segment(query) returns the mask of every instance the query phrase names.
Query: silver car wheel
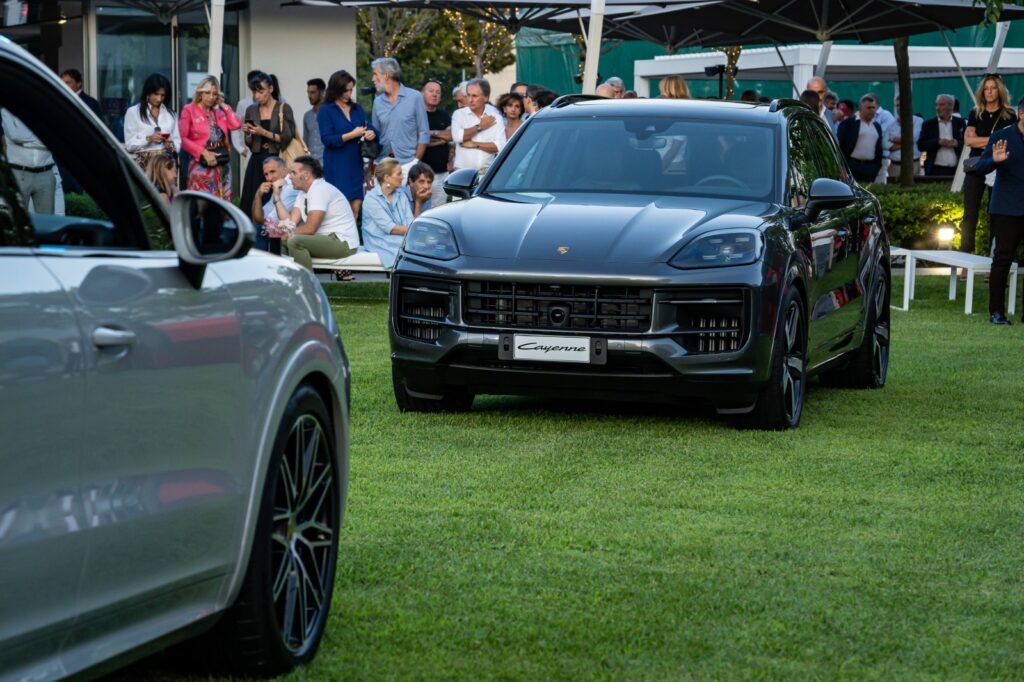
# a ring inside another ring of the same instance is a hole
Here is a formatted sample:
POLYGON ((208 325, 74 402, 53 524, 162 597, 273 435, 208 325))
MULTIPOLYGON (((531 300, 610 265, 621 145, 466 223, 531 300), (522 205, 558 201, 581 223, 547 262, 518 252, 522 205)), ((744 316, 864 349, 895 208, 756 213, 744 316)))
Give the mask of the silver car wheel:
POLYGON ((335 506, 333 461, 328 440, 319 419, 309 414, 301 414, 292 425, 281 461, 278 482, 274 497, 271 563, 273 579, 272 597, 283 643, 293 654, 302 651, 319 630, 322 612, 329 606, 332 552, 335 530, 331 525, 336 517, 335 506))

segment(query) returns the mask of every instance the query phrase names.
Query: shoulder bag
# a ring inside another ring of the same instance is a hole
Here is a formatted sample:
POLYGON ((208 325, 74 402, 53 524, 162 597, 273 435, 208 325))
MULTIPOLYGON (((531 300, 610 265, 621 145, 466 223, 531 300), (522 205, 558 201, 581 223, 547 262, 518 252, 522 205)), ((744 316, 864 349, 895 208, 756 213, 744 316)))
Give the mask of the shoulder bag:
MULTIPOLYGON (((300 156, 309 155, 309 151, 299 132, 296 128, 292 139, 287 146, 279 151, 279 156, 286 164, 290 165, 294 160, 300 156)), ((284 104, 280 104, 278 116, 279 124, 279 133, 283 133, 284 123, 284 116, 283 114, 284 104)))

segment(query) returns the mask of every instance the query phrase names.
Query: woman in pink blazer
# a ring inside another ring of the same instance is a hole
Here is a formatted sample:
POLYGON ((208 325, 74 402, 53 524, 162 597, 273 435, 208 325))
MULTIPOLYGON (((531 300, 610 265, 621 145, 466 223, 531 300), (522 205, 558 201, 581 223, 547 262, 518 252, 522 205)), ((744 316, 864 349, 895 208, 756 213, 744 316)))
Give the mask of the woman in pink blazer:
POLYGON ((232 200, 231 181, 229 131, 241 128, 241 122, 231 108, 223 102, 217 79, 211 75, 199 82, 193 97, 193 101, 182 109, 179 122, 182 149, 192 157, 188 167, 187 189, 209 193, 228 201, 232 200))

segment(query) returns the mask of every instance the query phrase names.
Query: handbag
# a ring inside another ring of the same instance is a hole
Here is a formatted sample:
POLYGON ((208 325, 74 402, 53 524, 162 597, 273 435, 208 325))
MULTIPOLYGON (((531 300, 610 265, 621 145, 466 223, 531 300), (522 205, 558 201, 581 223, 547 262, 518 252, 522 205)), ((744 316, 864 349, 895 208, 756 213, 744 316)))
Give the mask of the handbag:
MULTIPOLYGON (((291 140, 287 146, 279 151, 279 156, 285 163, 289 165, 297 158, 305 155, 309 155, 309 151, 307 146, 296 129, 291 140)), ((283 105, 280 105, 278 118, 279 120, 279 130, 283 131, 284 126, 283 105)))
POLYGON ((199 160, 201 165, 211 168, 229 165, 230 159, 229 151, 226 146, 219 146, 214 148, 208 148, 207 151, 212 151, 215 155, 215 162, 211 164, 201 155, 199 160))
POLYGON ((964 159, 963 164, 963 169, 966 174, 975 174, 977 171, 977 164, 981 157, 979 156, 975 156, 964 159))
POLYGON ((382 152, 382 147, 378 137, 371 140, 364 137, 360 143, 360 153, 363 158, 373 160, 379 157, 382 152))

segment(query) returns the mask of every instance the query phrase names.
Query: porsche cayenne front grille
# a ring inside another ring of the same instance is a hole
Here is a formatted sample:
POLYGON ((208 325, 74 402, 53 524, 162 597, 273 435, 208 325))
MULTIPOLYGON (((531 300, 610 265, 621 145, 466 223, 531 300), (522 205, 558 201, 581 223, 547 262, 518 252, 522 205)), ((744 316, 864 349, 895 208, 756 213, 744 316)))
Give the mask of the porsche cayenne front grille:
POLYGON ((560 331, 645 332, 651 328, 652 302, 653 290, 632 287, 487 281, 469 281, 464 283, 463 317, 466 324, 473 326, 560 331))

